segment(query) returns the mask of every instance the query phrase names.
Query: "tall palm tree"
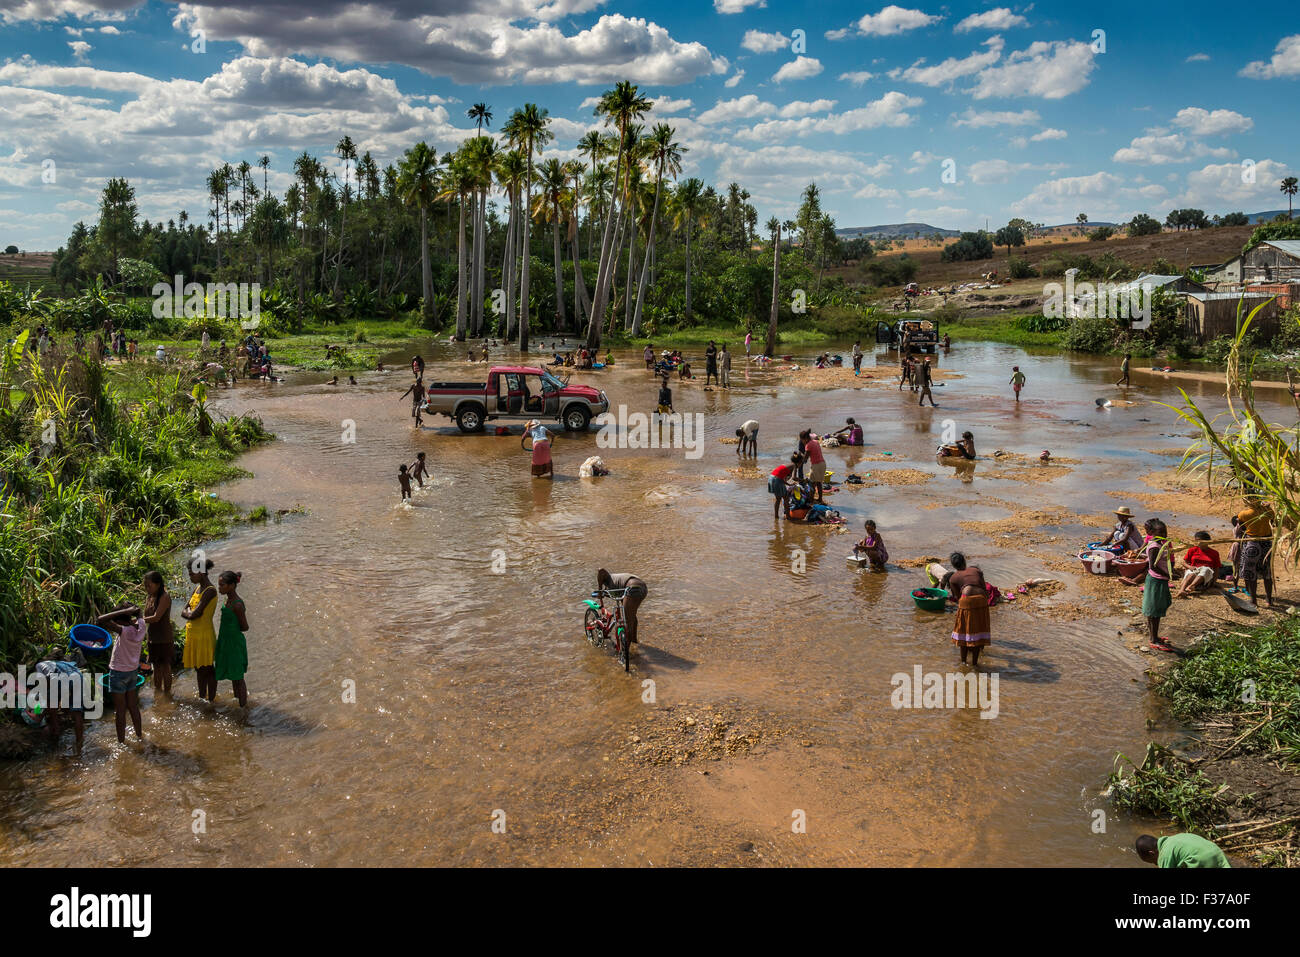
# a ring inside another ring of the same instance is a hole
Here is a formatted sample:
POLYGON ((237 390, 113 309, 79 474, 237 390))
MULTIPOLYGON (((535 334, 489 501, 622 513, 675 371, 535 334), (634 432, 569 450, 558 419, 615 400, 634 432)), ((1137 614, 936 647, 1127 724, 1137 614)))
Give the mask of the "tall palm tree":
POLYGON ((527 168, 524 184, 525 194, 523 208, 522 239, 521 243, 522 261, 520 284, 519 347, 521 352, 528 352, 530 311, 529 294, 530 240, 530 215, 534 152, 540 152, 546 143, 554 138, 549 128, 550 120, 548 111, 529 102, 513 114, 511 119, 516 122, 517 133, 523 145, 527 168))
POLYGON ((220 202, 223 190, 221 168, 216 168, 208 174, 206 181, 208 192, 214 204, 212 212, 214 224, 214 234, 217 263, 217 269, 220 270, 222 265, 220 219, 220 202))
POLYGON ((564 216, 562 208, 568 188, 568 178, 564 167, 557 158, 549 158, 538 168, 538 183, 540 191, 534 202, 533 214, 552 224, 555 292, 555 328, 560 331, 567 331, 562 262, 560 228, 564 216))
MULTIPOLYGON (((605 155, 605 146, 603 138, 598 130, 590 130, 578 141, 577 151, 580 156, 588 158, 593 176, 599 162, 605 155)), ((594 204, 589 211, 588 218, 588 258, 591 258, 592 233, 591 224, 592 216, 599 204, 594 204)))
POLYGON ((271 162, 269 155, 262 155, 258 162, 258 166, 262 168, 264 173, 264 186, 263 191, 264 195, 269 192, 268 179, 268 173, 271 162))
POLYGON ((782 224, 780 220, 774 217, 768 220, 766 227, 772 236, 773 256, 773 280, 769 324, 764 351, 764 355, 770 358, 774 356, 776 346, 779 309, 780 249, 782 224))
POLYGON ((677 187, 675 200, 678 210, 678 220, 676 224, 685 226, 685 311, 687 320, 692 317, 691 255, 691 241, 695 222, 699 217, 703 203, 704 184, 700 179, 693 177, 681 182, 677 187))
POLYGON ((506 313, 502 330, 503 339, 510 340, 514 336, 517 313, 515 294, 518 263, 518 235, 521 228, 521 218, 518 214, 518 198, 527 170, 526 160, 518 149, 511 149, 499 156, 496 172, 498 184, 506 194, 509 211, 502 274, 506 313))
POLYGON ((1281 181, 1280 187, 1280 191, 1288 196, 1288 219, 1292 219, 1292 199, 1296 194, 1298 190, 1298 181, 1296 176, 1288 176, 1281 181))
POLYGON ((334 260, 334 285, 331 293, 336 300, 339 296, 339 272, 343 267, 343 244, 348 222, 348 199, 351 194, 352 179, 350 175, 352 161, 357 158, 357 148, 351 137, 345 133, 334 150, 343 162, 343 192, 342 201, 339 205, 339 245, 338 258, 334 260))
POLYGON ((476 136, 481 135, 483 125, 490 126, 493 115, 489 106, 483 103, 475 103, 466 113, 467 117, 475 122, 477 131, 476 136))
POLYGON ((457 307, 455 339, 465 341, 467 328, 467 251, 465 247, 466 210, 470 196, 477 189, 477 177, 467 157, 467 150, 463 149, 454 155, 443 179, 443 188, 439 198, 449 203, 454 202, 459 203, 457 307))
POLYGON ((483 313, 486 257, 485 253, 486 231, 486 199, 492 185, 497 149, 496 141, 490 137, 476 137, 463 143, 462 149, 474 186, 471 198, 474 217, 471 294, 472 308, 470 322, 472 336, 479 336, 484 328, 483 313))
POLYGON ((570 242, 575 274, 575 317, 580 322, 590 311, 590 305, 580 258, 578 231, 583 179, 586 170, 581 160, 570 160, 564 164, 564 172, 572 183, 565 195, 565 207, 568 237, 570 242))
POLYGON ((433 317, 433 287, 429 251, 427 217, 438 195, 438 160, 436 152, 425 141, 420 141, 407 151, 401 164, 398 183, 399 193, 404 204, 418 207, 420 214, 420 232, 422 271, 422 316, 426 326, 431 325, 433 317))
POLYGON ((675 177, 682 171, 681 160, 686 148, 674 141, 675 130, 666 124, 661 123, 656 125, 648 138, 648 155, 655 168, 655 182, 654 199, 648 235, 647 247, 639 281, 631 331, 633 338, 640 337, 643 307, 650 265, 655 249, 655 236, 661 199, 664 174, 675 177))
POLYGON ((587 335, 587 346, 597 348, 600 340, 600 318, 604 315, 617 255, 611 255, 612 228, 616 217, 619 177, 625 166, 627 126, 645 115, 652 107, 652 101, 641 95, 636 85, 628 81, 621 81, 613 88, 602 95, 595 109, 595 115, 604 117, 606 123, 616 125, 618 133, 618 150, 614 172, 615 180, 610 209, 605 221, 593 305, 592 316, 587 335))

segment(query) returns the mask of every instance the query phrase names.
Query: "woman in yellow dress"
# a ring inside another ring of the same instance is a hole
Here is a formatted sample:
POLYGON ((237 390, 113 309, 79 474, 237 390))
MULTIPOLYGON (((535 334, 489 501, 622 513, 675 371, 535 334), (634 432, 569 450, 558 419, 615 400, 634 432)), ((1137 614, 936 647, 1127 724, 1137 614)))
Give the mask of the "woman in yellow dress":
POLYGON ((209 574, 215 563, 208 559, 199 559, 192 563, 189 570, 189 578, 196 586, 181 616, 186 621, 183 666, 195 668, 199 696, 211 702, 216 696, 215 653, 216 637, 213 622, 214 613, 217 607, 217 590, 209 578, 209 574))

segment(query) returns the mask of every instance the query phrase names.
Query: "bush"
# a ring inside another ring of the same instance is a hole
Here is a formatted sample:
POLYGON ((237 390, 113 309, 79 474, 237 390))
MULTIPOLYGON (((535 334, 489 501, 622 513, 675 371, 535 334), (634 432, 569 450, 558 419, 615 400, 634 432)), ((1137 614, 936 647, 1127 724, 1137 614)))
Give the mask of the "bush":
POLYGON ((1098 353, 1110 352, 1117 340, 1120 332, 1113 319, 1104 317, 1068 319, 1069 324, 1062 341, 1064 348, 1075 351, 1098 353))
POLYGON ((1276 354, 1286 354, 1300 351, 1300 306, 1291 306, 1279 319, 1279 331, 1270 344, 1270 351, 1276 354))
POLYGON ((1105 241, 1115 234, 1114 228, 1107 226, 1101 226, 1089 233, 1089 241, 1105 241))
POLYGON ((994 252, 992 240, 988 233, 982 230, 977 232, 963 232, 956 242, 944 247, 940 257, 943 262, 972 261, 992 258, 994 252))
POLYGON ((1008 274, 1011 279, 1023 279, 1032 278, 1039 275, 1028 260, 1020 257, 1011 257, 1008 263, 1008 274))
POLYGON ((1043 333, 1063 330, 1069 326, 1070 320, 1060 317, 1051 317, 1038 314, 1030 314, 1019 317, 1015 322, 1016 328, 1029 332, 1043 333))
POLYGON ((916 261, 906 254, 895 257, 881 257, 861 266, 861 272, 873 286, 902 286, 914 280, 918 269, 916 261))
POLYGON ((950 323, 957 322, 961 316, 961 308, 952 302, 941 306, 932 311, 931 318, 936 321, 942 323, 950 323))

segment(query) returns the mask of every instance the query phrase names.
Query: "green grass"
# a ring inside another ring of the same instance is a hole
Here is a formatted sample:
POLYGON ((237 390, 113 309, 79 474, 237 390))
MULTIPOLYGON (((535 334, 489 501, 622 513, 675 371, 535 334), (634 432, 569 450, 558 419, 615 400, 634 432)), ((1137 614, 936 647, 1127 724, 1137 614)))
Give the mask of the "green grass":
POLYGON ((1031 332, 1020 327, 1018 323, 1022 316, 1001 314, 992 316, 966 317, 940 323, 940 333, 949 335, 953 341, 992 341, 1031 347, 1062 347, 1063 331, 1031 332))

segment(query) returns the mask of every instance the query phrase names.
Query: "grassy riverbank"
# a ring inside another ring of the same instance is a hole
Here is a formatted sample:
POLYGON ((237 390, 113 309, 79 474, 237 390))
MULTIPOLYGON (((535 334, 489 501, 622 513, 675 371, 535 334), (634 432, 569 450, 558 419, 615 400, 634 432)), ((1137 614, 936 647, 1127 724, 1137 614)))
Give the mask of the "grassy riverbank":
POLYGON ((1177 828, 1202 834, 1231 854, 1265 866, 1300 866, 1300 659, 1300 617, 1290 616, 1256 628, 1207 633, 1184 657, 1157 679, 1156 692, 1167 701, 1174 715, 1192 726, 1193 739, 1182 747, 1166 748, 1152 743, 1139 763, 1119 755, 1109 792, 1116 808, 1169 819, 1177 828))
POLYGON ((244 473, 233 462, 241 452, 270 438, 257 418, 242 416, 223 419, 210 412, 205 388, 190 386, 187 372, 137 366, 121 370, 92 361, 48 356, 38 362, 9 347, 0 384, 0 667, 32 662, 65 645, 68 628, 136 591, 144 571, 174 566, 173 551, 224 533, 239 516, 235 507, 207 494, 208 487, 244 473))

